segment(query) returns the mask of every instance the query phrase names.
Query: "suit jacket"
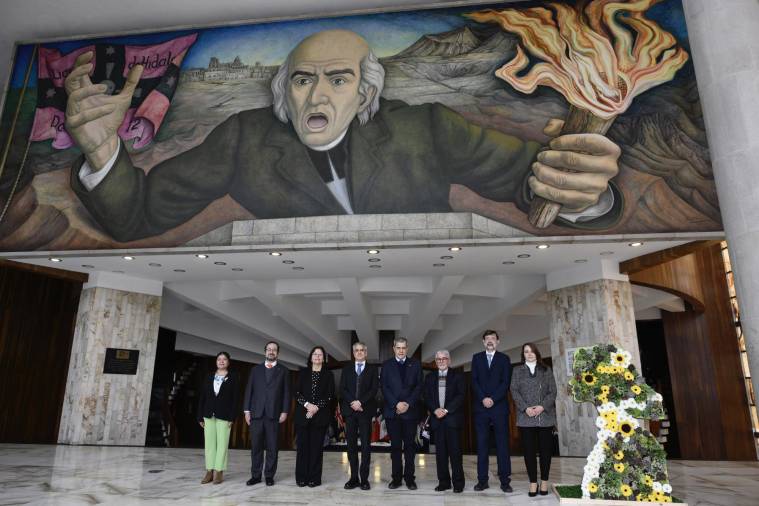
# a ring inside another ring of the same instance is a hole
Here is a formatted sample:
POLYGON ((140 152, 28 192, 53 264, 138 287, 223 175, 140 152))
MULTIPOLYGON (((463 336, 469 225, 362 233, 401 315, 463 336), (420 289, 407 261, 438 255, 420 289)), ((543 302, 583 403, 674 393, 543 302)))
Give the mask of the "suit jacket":
POLYGON ((331 402, 335 396, 335 384, 333 372, 323 367, 316 386, 315 396, 312 387, 312 372, 310 367, 305 367, 300 369, 298 376, 295 398, 296 398, 296 404, 294 418, 294 425, 299 426, 309 425, 324 426, 329 424, 333 418, 331 402), (305 402, 316 405, 319 409, 314 417, 310 419, 306 418, 306 409, 304 406, 305 402))
POLYGON ((434 415, 434 411, 440 407, 439 400, 438 376, 440 372, 434 371, 428 374, 425 379, 424 396, 426 406, 430 413, 429 422, 431 430, 435 430, 439 427, 444 424, 448 427, 455 428, 461 428, 463 425, 463 406, 465 395, 465 386, 463 374, 449 368, 447 373, 445 398, 443 407, 448 410, 448 414, 440 420, 434 415))
POLYGON ((383 363, 381 374, 381 386, 384 399, 384 405, 383 414, 386 419, 391 419, 397 416, 404 420, 418 420, 421 397, 423 386, 423 379, 421 365, 417 360, 407 357, 403 366, 405 370, 405 376, 403 380, 395 356, 383 363), (409 403, 409 409, 401 415, 396 415, 395 408, 397 403, 402 401, 409 403))
POLYGON ((213 387, 215 372, 205 378, 200 389, 198 404, 197 417, 198 421, 202 421, 205 418, 215 417, 219 419, 233 422, 239 413, 237 404, 238 398, 239 383, 236 375, 229 371, 224 382, 221 384, 218 395, 214 391, 213 387))
MULTIPOLYGON (((200 145, 163 162, 151 169, 148 175, 133 166, 123 145, 111 172, 91 191, 86 190, 77 176, 82 162, 73 166, 71 182, 74 191, 98 223, 118 241, 127 241, 159 234, 187 221, 214 200, 228 194, 258 218, 272 218, 346 214, 322 180, 291 125, 280 122, 268 107, 234 114, 214 129, 200 145)), ((448 212, 450 184, 463 184, 488 199, 513 202, 523 209, 528 208, 529 192, 526 180, 540 145, 472 124, 457 113, 440 104, 408 105, 399 101, 381 100, 381 107, 372 120, 361 126, 354 120, 349 130, 346 179, 352 209, 357 214, 448 212)), ((579 228, 602 228, 610 226, 621 216, 622 194, 615 190, 615 209, 603 216, 581 224, 570 225, 579 228)))
POLYGON ((340 407, 342 416, 346 418, 355 416, 361 418, 371 418, 376 415, 377 409, 377 402, 376 398, 379 387, 379 374, 376 366, 366 363, 361 375, 361 381, 358 382, 358 392, 356 391, 357 381, 357 377, 355 367, 355 362, 351 362, 343 367, 340 383, 340 407), (350 403, 355 400, 360 400, 363 411, 355 411, 350 407, 350 403))
POLYGON ((475 414, 489 412, 495 414, 509 412, 508 395, 511 377, 511 364, 508 356, 496 351, 492 361, 492 365, 488 367, 486 351, 473 354, 471 377, 472 381, 473 407, 475 414), (494 405, 489 409, 482 406, 482 401, 486 396, 494 400, 494 405))
POLYGON ((290 407, 289 374, 288 370, 278 362, 269 381, 266 380, 266 368, 264 364, 257 365, 252 369, 248 379, 243 406, 244 411, 251 411, 251 417, 255 419, 266 417, 270 419, 278 419, 281 413, 288 413, 290 407))

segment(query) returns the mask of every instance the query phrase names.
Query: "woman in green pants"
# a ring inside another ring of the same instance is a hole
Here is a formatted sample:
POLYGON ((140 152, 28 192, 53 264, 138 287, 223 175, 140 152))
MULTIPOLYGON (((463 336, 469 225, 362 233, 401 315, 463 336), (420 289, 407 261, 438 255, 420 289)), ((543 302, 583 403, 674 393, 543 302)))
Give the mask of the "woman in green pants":
POLYGON ((203 484, 209 483, 220 484, 223 480, 223 472, 227 466, 229 440, 232 424, 238 412, 237 401, 239 387, 237 377, 229 372, 230 356, 227 352, 220 352, 216 357, 216 372, 208 376, 204 381, 200 392, 198 410, 198 421, 204 430, 205 446, 205 464, 206 472, 201 482, 203 484))

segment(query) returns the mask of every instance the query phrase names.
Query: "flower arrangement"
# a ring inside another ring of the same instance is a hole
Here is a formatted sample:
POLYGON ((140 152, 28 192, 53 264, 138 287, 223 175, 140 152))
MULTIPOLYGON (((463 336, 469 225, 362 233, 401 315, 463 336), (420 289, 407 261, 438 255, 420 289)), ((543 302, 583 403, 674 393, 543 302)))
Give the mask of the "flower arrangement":
POLYGON ((640 424, 639 419, 659 419, 663 417, 662 397, 643 381, 632 362, 630 353, 609 343, 577 350, 574 355, 573 376, 569 385, 576 402, 593 402, 599 413, 595 423, 598 429, 597 442, 587 458, 581 487, 583 498, 625 500, 647 502, 672 502, 672 488, 668 480, 665 451, 653 435, 640 424))

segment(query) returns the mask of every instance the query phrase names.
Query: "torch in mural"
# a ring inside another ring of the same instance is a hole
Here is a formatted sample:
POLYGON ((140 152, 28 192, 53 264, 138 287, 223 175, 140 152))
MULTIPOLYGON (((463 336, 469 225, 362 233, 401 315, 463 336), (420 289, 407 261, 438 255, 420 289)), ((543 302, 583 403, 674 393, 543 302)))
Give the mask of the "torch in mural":
MULTIPOLYGON (((605 134, 617 116, 625 112, 637 95, 671 80, 689 58, 685 50, 677 46, 675 37, 644 16, 645 11, 661 0, 640 0, 628 2, 605 0, 579 1, 573 6, 552 2, 543 7, 520 9, 488 10, 467 14, 474 21, 498 23, 504 30, 517 34, 521 40, 514 58, 496 71, 496 75, 522 93, 530 94, 540 85, 554 88, 564 96, 571 106, 560 134, 589 133, 605 134), (531 64, 528 53, 537 60, 523 76, 519 74, 531 64)), ((558 215, 561 205, 537 196, 532 203, 529 215, 530 223, 539 228, 547 228, 558 215)))

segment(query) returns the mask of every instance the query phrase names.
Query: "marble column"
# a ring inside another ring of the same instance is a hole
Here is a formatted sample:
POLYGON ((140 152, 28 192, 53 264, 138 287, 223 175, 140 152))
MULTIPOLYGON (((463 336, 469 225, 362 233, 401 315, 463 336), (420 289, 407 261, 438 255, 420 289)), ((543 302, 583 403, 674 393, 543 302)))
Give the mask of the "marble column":
POLYGON ((723 223, 736 282, 737 295, 754 390, 759 393, 759 255, 756 250, 759 243, 759 66, 759 3, 755 0, 733 0, 716 2, 712 0, 683 0, 691 51, 694 63, 723 223))
POLYGON ((590 403, 576 403, 568 392, 570 376, 567 363, 567 354, 575 348, 595 345, 601 343, 612 343, 629 351, 632 355, 634 364, 640 369, 640 359, 631 286, 626 276, 618 274, 618 265, 607 261, 603 261, 591 266, 552 273, 547 276, 549 329, 553 367, 558 392, 556 402, 560 452, 562 456, 587 456, 596 441, 596 408, 590 403))
POLYGON ((91 273, 89 282, 85 284, 81 295, 71 353, 69 370, 57 442, 65 444, 126 445, 144 446, 145 441, 160 314, 162 283, 103 272, 91 273), (136 374, 105 374, 104 369, 106 347, 140 351, 136 374))

